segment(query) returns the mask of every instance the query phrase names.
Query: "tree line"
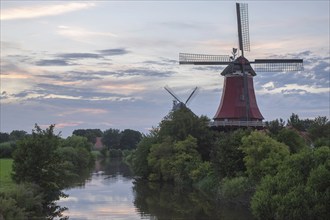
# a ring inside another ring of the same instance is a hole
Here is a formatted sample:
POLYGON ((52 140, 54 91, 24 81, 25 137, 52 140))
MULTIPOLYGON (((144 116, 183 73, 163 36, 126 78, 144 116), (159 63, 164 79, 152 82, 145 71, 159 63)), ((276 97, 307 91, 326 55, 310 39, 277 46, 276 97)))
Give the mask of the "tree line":
POLYGON ((101 141, 104 148, 100 150, 102 157, 108 157, 108 156, 113 158, 118 157, 122 157, 127 151, 136 149, 137 145, 141 140, 143 135, 138 131, 130 129, 125 129, 121 132, 119 129, 109 128, 103 132, 99 129, 78 129, 73 131, 73 135, 82 136, 87 138, 91 143, 95 143, 96 138, 101 138, 101 141))
POLYGON ((136 150, 126 157, 136 175, 149 181, 170 182, 179 187, 194 187, 207 193, 221 202, 225 201, 236 202, 250 206, 253 214, 258 219, 325 219, 329 216, 330 186, 329 182, 330 176, 330 123, 326 117, 302 120, 294 113, 286 122, 282 119, 277 119, 266 123, 266 130, 256 131, 250 129, 221 132, 210 130, 207 126, 209 119, 204 116, 199 117, 195 115, 188 109, 182 109, 170 113, 160 124, 147 135, 143 137, 136 150))
POLYGON ((142 137, 142 134, 138 131, 130 129, 125 129, 122 131, 118 130, 120 129, 109 128, 103 132, 99 129, 78 129, 73 131, 72 135, 82 136, 87 138, 89 142, 94 143, 95 143, 97 137, 101 137, 102 139, 102 143, 108 150, 112 149, 129 150, 135 149, 142 137))
MULTIPOLYGON (((77 129, 72 132, 72 136, 78 136, 86 138, 88 143, 94 145, 97 137, 101 138, 103 144, 106 151, 120 152, 122 150, 130 150, 135 149, 142 138, 143 134, 138 131, 130 129, 119 130, 119 129, 110 128, 102 132, 100 129, 77 129)), ((11 158, 13 153, 16 148, 16 143, 20 140, 31 135, 23 130, 14 130, 9 133, 4 132, 0 132, 0 158, 11 158)))

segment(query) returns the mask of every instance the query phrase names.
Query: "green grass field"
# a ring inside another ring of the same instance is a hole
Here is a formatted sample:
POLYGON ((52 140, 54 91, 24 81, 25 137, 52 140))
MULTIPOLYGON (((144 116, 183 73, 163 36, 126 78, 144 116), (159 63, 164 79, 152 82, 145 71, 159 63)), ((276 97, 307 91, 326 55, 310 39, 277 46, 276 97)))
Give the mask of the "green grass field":
POLYGON ((12 169, 13 159, 0 159, 0 191, 4 191, 8 188, 10 188, 14 186, 14 183, 12 179, 11 180, 11 175, 12 169))

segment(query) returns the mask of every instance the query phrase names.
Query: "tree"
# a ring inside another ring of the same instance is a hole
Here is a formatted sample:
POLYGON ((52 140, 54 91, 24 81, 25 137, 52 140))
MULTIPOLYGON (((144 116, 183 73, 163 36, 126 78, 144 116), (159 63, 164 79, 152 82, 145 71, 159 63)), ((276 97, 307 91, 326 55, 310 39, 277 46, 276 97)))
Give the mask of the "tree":
POLYGON ((277 119, 272 121, 266 122, 266 127, 270 132, 272 135, 276 135, 283 129, 285 125, 285 121, 281 118, 279 119, 277 119))
POLYGON ((9 137, 11 141, 15 141, 23 139, 27 134, 27 132, 23 130, 14 130, 10 133, 9 137))
MULTIPOLYGON (((191 183, 195 180, 198 180, 207 175, 209 170, 209 166, 202 166, 204 165, 200 155, 197 150, 198 145, 197 144, 197 139, 189 135, 185 140, 178 142, 174 144, 173 153, 173 157, 169 161, 169 167, 173 168, 170 170, 170 174, 174 180, 178 184, 182 184, 191 183), (200 170, 206 171, 206 173, 201 173, 200 170)), ((206 161, 205 164, 209 164, 206 161)), ((163 172, 167 170, 166 168, 163 172)))
POLYGON ((247 135, 249 131, 239 130, 233 132, 221 133, 218 138, 212 150, 211 155, 211 161, 215 170, 217 171, 217 175, 221 178, 228 177, 234 177, 246 170, 243 159, 244 158, 244 154, 240 148, 242 144, 241 141, 243 137, 247 135))
POLYGON ((330 136, 330 121, 326 118, 328 117, 324 117, 318 116, 320 117, 315 118, 311 124, 311 125, 308 130, 307 130, 311 138, 314 142, 319 141, 321 141, 317 139, 323 139, 324 146, 328 145, 329 144, 330 136), (329 141, 326 141, 327 140, 329 141))
POLYGON ((287 123, 287 125, 292 127, 300 131, 304 131, 304 127, 302 121, 300 120, 298 115, 293 113, 292 114, 288 120, 287 123))
POLYGON ((119 129, 113 129, 111 128, 105 131, 104 131, 102 139, 102 143, 109 149, 119 149, 120 145, 120 140, 121 136, 120 131, 119 129))
POLYGON ((201 179, 201 178, 208 174, 199 172, 201 170, 200 167, 203 167, 203 171, 205 171, 201 157, 197 150, 197 139, 189 135, 186 139, 182 141, 174 142, 169 138, 158 144, 154 144, 151 148, 148 157, 148 165, 151 169, 151 173, 149 176, 149 180, 166 181, 174 181, 178 185, 187 184, 191 184, 195 180, 201 179))
POLYGON ((0 143, 0 158, 11 158, 12 156, 12 154, 16 148, 16 142, 3 142, 5 143, 0 143))
POLYGON ((44 216, 43 211, 43 204, 42 193, 39 192, 39 187, 33 184, 26 183, 24 184, 20 184, 16 185, 12 188, 5 192, 0 192, 0 219, 2 219, 1 214, 4 219, 43 219, 44 216))
POLYGON ((168 167, 169 163, 168 162, 171 158, 173 155, 173 143, 171 139, 167 138, 168 139, 164 140, 160 143, 153 144, 150 149, 150 152, 147 157, 148 165, 151 171, 148 177, 150 181, 170 181, 174 179, 168 174, 170 167, 168 167), (166 172, 161 172, 164 171, 166 172))
POLYGON ((208 125, 209 119, 204 116, 199 117, 194 114, 189 108, 184 108, 171 112, 159 125, 159 135, 160 141, 169 137, 174 141, 181 141, 186 139, 190 135, 197 139, 197 146, 198 144, 197 150, 201 155, 203 160, 209 160, 210 150, 215 138, 215 133, 209 129, 208 125))
POLYGON ((251 205, 253 213, 258 219, 329 219, 330 211, 329 207, 330 195, 330 147, 321 147, 316 149, 306 149, 287 158, 280 166, 276 175, 272 176, 268 175, 263 178, 254 195, 252 198, 251 205))
MULTIPOLYGON (((36 124, 32 134, 17 142, 17 148, 13 155, 13 179, 20 184, 31 184, 39 189, 42 201, 42 215, 50 219, 61 216, 61 212, 66 209, 59 206, 54 201, 66 196, 62 191, 66 187, 70 186, 72 179, 76 182, 83 176, 81 171, 91 165, 93 158, 90 152, 91 147, 86 138, 77 136, 70 137, 65 140, 61 139, 59 135, 54 133, 55 124, 43 130, 36 124)), ((18 199, 16 202, 11 204, 14 206, 22 207, 18 199)), ((28 211, 27 206, 24 206, 24 211, 28 211)), ((27 213, 20 213, 25 215, 27 213)))
POLYGON ((89 142, 94 144, 96 140, 96 137, 100 137, 104 134, 103 133, 100 129, 77 129, 75 130, 74 130, 72 134, 75 135, 79 136, 86 137, 88 141, 89 142))
MULTIPOLYGON (((138 145, 131 160, 133 161, 133 168, 137 175, 150 178, 148 180, 167 181, 173 181, 178 184, 195 182, 199 181, 210 174, 211 166, 207 158, 209 158, 209 153, 216 135, 207 127, 208 123, 208 119, 204 116, 200 117, 196 116, 187 107, 170 113, 149 136, 145 136, 138 145)), ((206 186, 214 178, 210 178, 201 185, 206 186)))
POLYGON ((94 164, 94 160, 92 155, 91 152, 91 143, 89 142, 88 141, 86 137, 78 136, 74 135, 63 140, 61 140, 61 142, 60 146, 57 151, 61 156, 62 159, 64 160, 67 167, 67 170, 70 170, 72 174, 76 174, 70 176, 76 176, 83 172, 94 164))
POLYGON ((253 181, 257 182, 264 176, 268 174, 273 176, 277 171, 277 167, 281 164, 285 157, 289 156, 289 150, 287 146, 282 143, 280 143, 261 132, 255 131, 248 136, 242 138, 242 146, 241 148, 245 155, 244 160, 248 175, 253 181))
POLYGON ((63 161, 57 151, 60 139, 59 136, 54 134, 54 125, 52 125, 44 131, 37 125, 35 125, 35 130, 32 131, 32 135, 25 138, 17 143, 17 148, 13 156, 14 161, 13 164, 13 179, 18 183, 29 182, 40 186, 45 196, 45 201, 50 201, 60 199, 58 198, 64 194, 61 191, 65 185, 65 175, 63 167, 62 168, 63 161))
POLYGON ((284 128, 277 134, 276 138, 279 142, 283 143, 289 147, 291 153, 296 153, 303 149, 307 147, 307 146, 304 140, 297 132, 293 130, 288 128, 284 128))
POLYGON ((8 142, 10 139, 10 137, 8 133, 0 132, 0 143, 8 142))
POLYGON ((142 134, 138 131, 133 130, 129 129, 125 129, 125 130, 121 132, 120 137, 120 149, 135 149, 140 141, 142 137, 142 134))
POLYGON ((132 167, 134 171, 135 174, 144 178, 147 178, 150 172, 150 168, 151 169, 148 165, 148 161, 147 159, 151 148, 153 144, 155 144, 157 139, 156 137, 156 133, 151 133, 150 135, 144 136, 137 146, 137 148, 135 152, 134 153, 132 161, 132 167))

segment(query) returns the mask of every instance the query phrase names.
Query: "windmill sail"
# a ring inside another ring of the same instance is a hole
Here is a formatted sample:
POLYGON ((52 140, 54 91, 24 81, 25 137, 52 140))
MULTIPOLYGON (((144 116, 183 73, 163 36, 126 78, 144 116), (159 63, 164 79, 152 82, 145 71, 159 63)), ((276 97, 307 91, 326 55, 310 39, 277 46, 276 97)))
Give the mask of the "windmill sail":
POLYGON ((193 96, 194 95, 195 95, 198 88, 199 87, 195 87, 191 94, 190 95, 187 99, 185 103, 185 104, 189 104, 188 103, 191 99, 193 96))
POLYGON ((165 86, 164 89, 173 96, 173 98, 177 100, 180 104, 181 103, 183 102, 178 98, 177 97, 171 89, 167 86, 165 86))
POLYGON ((175 111, 181 109, 186 108, 188 103, 196 93, 197 89, 199 88, 197 87, 196 86, 189 96, 185 102, 183 103, 173 91, 167 86, 164 87, 164 89, 176 100, 173 100, 173 106, 172 111, 175 111))
POLYGON ((301 59, 256 59, 253 63, 257 72, 274 72, 301 71, 304 69, 303 66, 303 60, 301 59))
POLYGON ((239 48, 242 52, 242 56, 243 55, 243 51, 250 51, 250 47, 249 30, 248 10, 248 5, 245 3, 236 3, 237 20, 238 26, 238 32, 239 44, 239 48))
POLYGON ((203 65, 228 65, 230 62, 231 64, 230 56, 226 55, 212 55, 200 54, 180 53, 179 56, 179 64, 184 64, 203 65))

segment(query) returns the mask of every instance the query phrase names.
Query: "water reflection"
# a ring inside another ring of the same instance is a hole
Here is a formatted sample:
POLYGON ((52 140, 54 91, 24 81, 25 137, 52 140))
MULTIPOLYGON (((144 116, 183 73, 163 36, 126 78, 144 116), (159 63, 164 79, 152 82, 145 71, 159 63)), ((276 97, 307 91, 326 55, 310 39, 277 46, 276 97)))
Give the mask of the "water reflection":
POLYGON ((69 198, 61 199, 58 204, 69 208, 64 214, 75 220, 90 219, 121 219, 134 220, 139 218, 133 203, 134 198, 132 192, 133 183, 131 178, 128 178, 131 174, 128 167, 119 160, 113 160, 110 162, 102 161, 98 161, 92 176, 83 187, 77 187, 65 191, 66 194, 69 194, 69 198), (100 171, 105 171, 102 175, 100 171))
POLYGON ((253 219, 248 209, 238 205, 230 204, 221 204, 209 198, 205 194, 193 189, 187 189, 177 188, 170 184, 164 184, 152 183, 140 180, 134 183, 134 190, 135 198, 134 203, 141 215, 156 216, 158 220, 178 219, 187 220, 194 220, 229 219, 253 219))
POLYGON ((97 161, 92 177, 82 186, 73 188, 63 191, 70 196, 57 202, 61 206, 70 208, 63 213, 74 220, 97 219, 123 219, 127 220, 146 219, 155 219, 159 220, 168 219, 185 219, 189 220, 196 219, 200 220, 215 219, 250 219, 251 215, 248 209, 231 205, 224 206, 217 203, 198 191, 191 189, 176 188, 169 184, 164 184, 152 183, 141 180, 133 180, 132 173, 127 165, 119 160, 114 160, 110 161, 97 161))

